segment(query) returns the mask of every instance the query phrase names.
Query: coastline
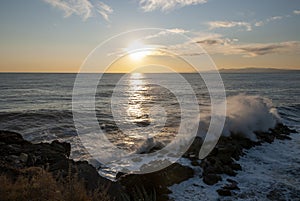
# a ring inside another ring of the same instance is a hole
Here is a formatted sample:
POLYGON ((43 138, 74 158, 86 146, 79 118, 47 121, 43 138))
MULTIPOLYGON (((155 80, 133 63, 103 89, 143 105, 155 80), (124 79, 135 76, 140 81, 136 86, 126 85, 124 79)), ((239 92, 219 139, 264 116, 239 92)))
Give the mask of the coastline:
MULTIPOLYGON (((1 174, 6 174, 13 178, 21 174, 23 169, 31 167, 40 167, 51 173, 55 176, 59 175, 63 178, 67 177, 71 168, 72 177, 78 176, 79 179, 84 181, 85 186, 88 191, 93 190, 101 186, 108 186, 108 193, 111 199, 120 200, 128 199, 133 201, 137 196, 144 197, 154 197, 158 200, 169 200, 169 194, 172 193, 169 187, 187 180, 198 174, 194 169, 178 162, 163 170, 153 173, 143 175, 119 174, 115 183, 99 175, 96 169, 85 161, 75 161, 69 158, 70 151, 70 144, 63 142, 54 141, 51 143, 41 143, 33 144, 23 139, 21 135, 17 133, 6 131, 0 131, 1 151, 1 174)), ((202 141, 200 138, 196 138, 190 148, 183 157, 191 163, 195 168, 202 169, 202 173, 198 176, 206 185, 214 185, 223 180, 222 175, 235 176, 242 168, 238 161, 244 154, 246 150, 256 146, 261 146, 263 142, 271 143, 275 140, 290 140, 289 134, 296 132, 281 124, 277 124, 276 128, 270 130, 270 132, 255 132, 259 139, 258 143, 239 136, 221 137, 217 145, 211 153, 205 159, 200 161, 195 157, 201 147, 202 141)), ((237 181, 232 180, 227 180, 226 184, 217 189, 219 196, 231 196, 233 191, 239 189, 237 181)))

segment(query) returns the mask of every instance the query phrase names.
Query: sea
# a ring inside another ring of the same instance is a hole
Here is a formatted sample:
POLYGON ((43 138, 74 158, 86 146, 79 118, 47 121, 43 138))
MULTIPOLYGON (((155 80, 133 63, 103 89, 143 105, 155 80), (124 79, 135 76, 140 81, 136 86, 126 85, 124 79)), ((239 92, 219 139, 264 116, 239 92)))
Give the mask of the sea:
MULTIPOLYGON (((277 198, 284 200, 300 200, 300 176, 300 72, 290 72, 278 73, 221 73, 227 99, 227 113, 224 128, 224 136, 233 131, 245 133, 246 137, 254 140, 253 131, 260 130, 265 130, 273 126, 275 122, 280 121, 299 132, 291 135, 292 140, 286 141, 277 141, 250 149, 239 161, 243 168, 234 179, 238 181, 240 189, 228 200, 272 200, 270 192, 277 193, 277 198)), ((180 126, 182 113, 180 99, 167 85, 177 89, 184 96, 192 93, 183 86, 187 83, 190 85, 197 100, 200 109, 199 116, 209 116, 211 103, 210 96, 206 84, 198 73, 182 74, 184 82, 176 79, 173 74, 152 74, 134 73, 132 74, 105 74, 95 82, 95 76, 88 75, 84 87, 89 87, 89 83, 96 83, 95 98, 95 112, 99 127, 113 144, 120 149, 130 153, 136 153, 145 152, 156 145, 166 146, 175 138, 180 126), (156 119, 150 112, 154 110, 164 117, 156 119), (145 147, 146 139, 153 139, 151 147, 145 147), (155 84, 152 80, 159 80, 159 84, 155 84)), ((74 112, 74 100, 72 96, 74 92, 74 84, 78 74, 64 73, 0 73, 0 129, 18 132, 22 134, 24 138, 34 143, 57 140, 70 142, 72 147, 71 157, 75 160, 87 160, 96 165, 85 146, 81 141, 73 118, 74 112)), ((226 200, 227 198, 219 197, 215 190, 222 185, 222 182, 214 186, 206 186, 197 175, 193 178, 169 188, 173 192, 170 197, 175 200, 226 200)), ((113 177, 109 170, 100 169, 98 173, 109 178, 113 177)), ((178 162, 190 166, 189 162, 182 158, 178 162)), ((83 103, 81 111, 89 110, 83 103)), ((83 89, 82 94, 83 101, 87 95, 83 89)), ((201 169, 194 169, 201 175, 201 169)), ((199 117, 199 126, 203 125, 199 117)))

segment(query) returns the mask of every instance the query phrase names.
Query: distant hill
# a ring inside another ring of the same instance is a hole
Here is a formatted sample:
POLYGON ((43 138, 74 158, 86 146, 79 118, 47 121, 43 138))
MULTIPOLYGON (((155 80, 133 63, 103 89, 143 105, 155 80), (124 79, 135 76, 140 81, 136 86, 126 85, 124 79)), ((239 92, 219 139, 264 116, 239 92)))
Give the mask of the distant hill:
POLYGON ((222 73, 289 73, 293 72, 300 73, 300 70, 292 69, 286 69, 268 68, 256 68, 252 67, 250 68, 232 69, 220 69, 219 72, 222 73))

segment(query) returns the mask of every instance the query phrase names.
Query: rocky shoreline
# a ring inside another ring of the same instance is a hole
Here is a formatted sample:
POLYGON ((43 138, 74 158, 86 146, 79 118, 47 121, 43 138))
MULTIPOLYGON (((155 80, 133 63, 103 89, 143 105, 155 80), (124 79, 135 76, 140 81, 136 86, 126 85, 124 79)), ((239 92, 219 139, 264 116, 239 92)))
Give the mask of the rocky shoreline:
MULTIPOLYGON (((194 155, 199 152, 202 144, 202 138, 196 138, 194 142, 190 148, 184 156, 190 159, 194 165, 202 167, 203 172, 201 176, 204 182, 208 185, 213 185, 217 183, 222 180, 221 174, 225 174, 229 176, 235 176, 239 170, 242 170, 241 166, 238 163, 239 158, 244 155, 244 150, 252 148, 252 147, 262 145, 262 143, 272 143, 275 139, 282 140, 288 140, 292 139, 288 136, 292 133, 296 133, 296 131, 291 129, 284 125, 279 122, 274 129, 271 129, 267 132, 255 132, 257 137, 258 141, 255 142, 238 134, 233 134, 229 137, 223 137, 222 135, 217 144, 213 150, 205 159, 201 160, 201 164, 197 163, 197 159, 189 157, 194 155)), ((230 196, 232 190, 238 190, 238 182, 229 179, 227 184, 221 188, 217 190, 218 194, 222 196, 230 196)))
MULTIPOLYGON (((42 143, 34 144, 23 139, 22 135, 14 132, 6 131, 0 131, 0 175, 4 174, 14 179, 21 175, 25 175, 23 169, 31 167, 39 167, 46 170, 56 177, 67 178, 70 174, 84 182, 85 188, 91 191, 103 185, 106 188, 111 200, 169 200, 168 195, 170 191, 168 187, 186 180, 194 176, 194 172, 192 168, 175 163, 168 167, 157 172, 142 175, 124 174, 119 174, 116 182, 113 182, 99 175, 96 169, 85 161, 75 161, 69 158, 71 147, 69 143, 54 141, 51 143, 42 143)), ((199 166, 204 170, 200 177, 207 185, 212 185, 222 180, 221 174, 226 174, 232 176, 236 175, 238 170, 241 170, 241 166, 237 162, 242 155, 244 149, 249 149, 254 146, 260 145, 265 142, 271 143, 276 139, 282 140, 289 139, 289 134, 295 132, 282 124, 277 124, 276 128, 268 130, 270 132, 256 132, 258 141, 254 142, 237 134, 230 137, 221 137, 218 143, 212 152, 204 159, 200 162, 196 157, 202 144, 202 139, 197 137, 183 157, 188 158, 193 166, 199 166)), ((238 190, 238 182, 228 179, 226 185, 216 191, 222 196, 230 196, 232 190, 238 190)))

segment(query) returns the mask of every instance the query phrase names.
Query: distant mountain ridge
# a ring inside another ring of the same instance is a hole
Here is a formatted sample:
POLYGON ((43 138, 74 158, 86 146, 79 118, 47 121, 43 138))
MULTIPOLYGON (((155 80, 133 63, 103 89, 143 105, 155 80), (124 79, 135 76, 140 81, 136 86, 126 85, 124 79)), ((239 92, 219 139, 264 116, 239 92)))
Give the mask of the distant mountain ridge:
POLYGON ((248 67, 250 68, 233 69, 225 69, 223 68, 218 71, 221 73, 286 73, 295 72, 300 73, 300 68, 299 70, 295 69, 287 69, 269 68, 264 68, 248 67))

